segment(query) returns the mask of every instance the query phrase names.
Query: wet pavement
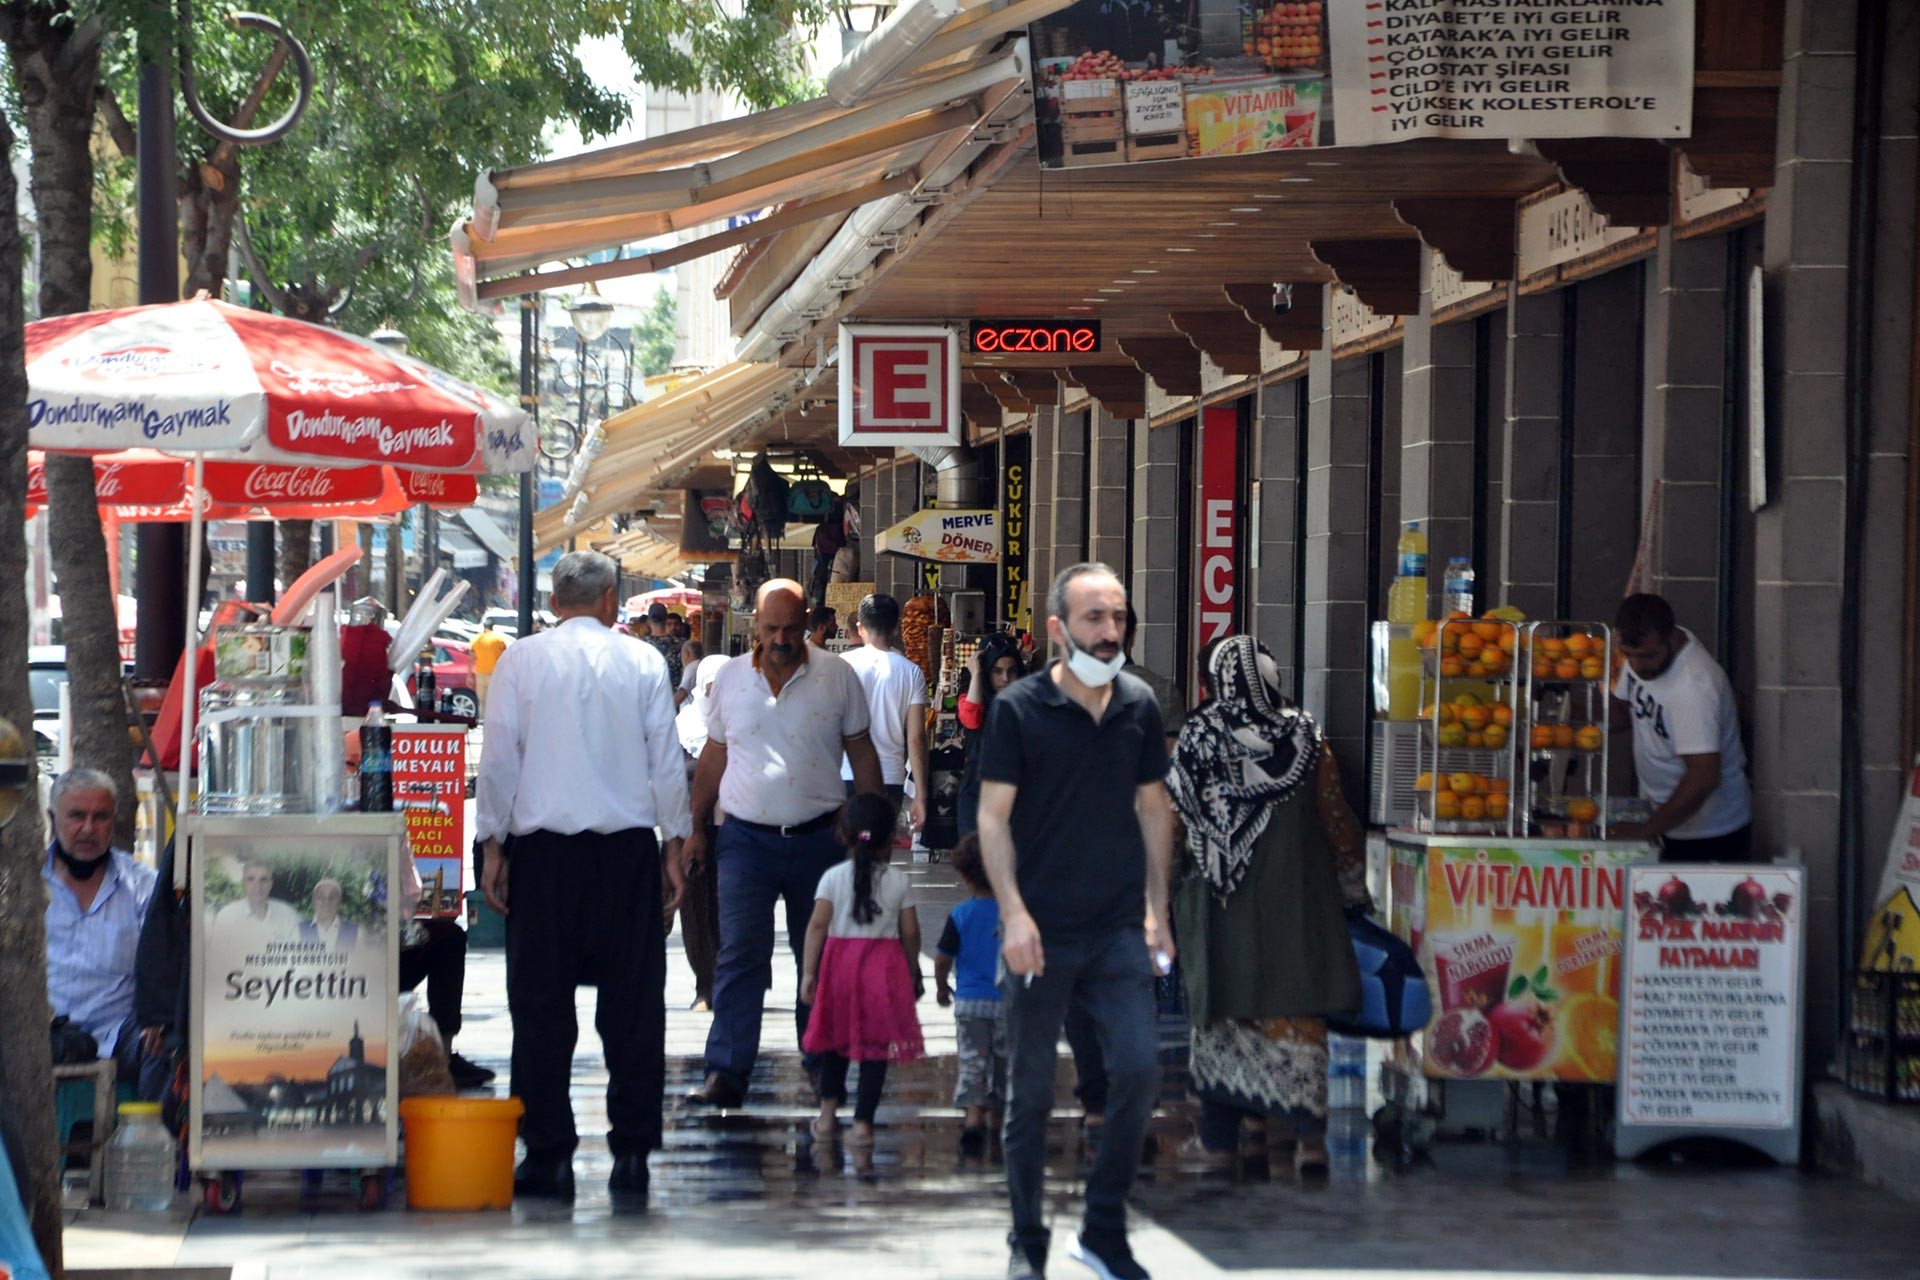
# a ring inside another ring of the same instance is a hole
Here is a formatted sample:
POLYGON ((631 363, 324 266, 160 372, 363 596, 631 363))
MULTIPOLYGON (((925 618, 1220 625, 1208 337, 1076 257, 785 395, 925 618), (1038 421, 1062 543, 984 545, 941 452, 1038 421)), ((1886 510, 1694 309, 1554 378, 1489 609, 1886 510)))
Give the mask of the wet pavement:
MULTIPOLYGON (((249 1175, 241 1213, 223 1217, 184 1210, 159 1218, 71 1210, 67 1242, 69 1268, 205 1267, 248 1277, 644 1277, 982 1280, 1004 1274, 1006 1207, 998 1163, 959 1155, 960 1113, 949 1106, 954 1067, 952 1017, 929 997, 920 1007, 930 1057, 891 1072, 876 1145, 870 1153, 812 1139, 806 1125, 814 1113, 791 1038, 794 971, 779 963, 767 1007, 765 1048, 747 1107, 721 1115, 676 1101, 700 1081, 708 1016, 690 1011, 692 981, 676 937, 670 942, 667 1147, 654 1157, 651 1206, 643 1215, 616 1214, 606 1194, 605 1071, 591 1027, 593 991, 583 991, 573 1095, 583 1143, 575 1161, 580 1198, 570 1207, 524 1201, 507 1214, 432 1214, 358 1211, 344 1178, 303 1201, 297 1175, 249 1175)), ((1134 1196, 1135 1251, 1159 1280, 1217 1277, 1413 1277, 1646 1276, 1762 1279, 1920 1276, 1911 1239, 1912 1206, 1859 1183, 1769 1167, 1569 1160, 1550 1140, 1440 1143, 1420 1166, 1389 1171, 1370 1156, 1358 1112, 1335 1128, 1333 1177, 1301 1183, 1283 1159, 1212 1170, 1181 1153, 1188 1130, 1178 1068, 1179 1025, 1161 1030, 1171 1067, 1151 1153, 1134 1196)), ((472 952, 460 1052, 506 1077, 511 1040, 500 951, 472 952)), ((1084 1167, 1065 1052, 1050 1157, 1056 1278, 1090 1274, 1063 1255, 1079 1206, 1073 1190, 1084 1167)), ((960 890, 946 866, 915 865, 924 937, 934 940, 960 890)))

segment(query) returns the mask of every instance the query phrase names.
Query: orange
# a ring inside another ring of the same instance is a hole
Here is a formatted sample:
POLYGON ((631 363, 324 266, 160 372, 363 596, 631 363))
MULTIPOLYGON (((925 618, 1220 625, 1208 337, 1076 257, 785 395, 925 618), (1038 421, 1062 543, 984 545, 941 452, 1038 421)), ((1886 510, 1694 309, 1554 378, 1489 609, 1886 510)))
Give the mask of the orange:
POLYGON ((1483 749, 1486 745, 1484 732, 1467 731, 1464 737, 1464 746, 1469 749, 1483 749))
POLYGON ((1605 665, 1602 659, 1594 656, 1588 656, 1580 660, 1580 678, 1587 680, 1597 680, 1602 678, 1605 673, 1605 665))
POLYGON ((1438 629, 1436 624, 1430 620, 1423 620, 1413 624, 1411 634, 1413 639, 1417 645, 1423 648, 1432 648, 1435 641, 1438 629))
POLYGON ((1449 656, 1442 659, 1439 665, 1439 673, 1443 678, 1452 679, 1459 679, 1465 675, 1466 665, 1456 657, 1449 656))
POLYGON ((1573 798, 1566 803, 1566 814, 1570 821, 1585 823, 1596 821, 1599 810, 1597 802, 1589 798, 1573 798))
POLYGON ((1500 749, 1507 745, 1508 739, 1508 730, 1498 723, 1489 725, 1483 732, 1482 736, 1485 747, 1491 749, 1500 749))
POLYGON ((1460 817, 1460 805, 1458 799, 1453 793, 1442 791, 1435 800, 1434 814, 1435 818, 1441 820, 1454 820, 1460 817))
POLYGON ((1617 1002, 1607 995, 1587 994, 1570 999, 1559 1012, 1561 1055, 1584 1073, 1587 1078, 1598 1081, 1613 1081, 1617 1068, 1617 1041, 1619 1010, 1617 1002))
POLYGON ((1439 633, 1439 645, 1442 653, 1451 653, 1457 651, 1459 645, 1460 633, 1457 627, 1449 625, 1441 627, 1439 633))
POLYGON ((1532 675, 1535 681, 1552 679, 1554 663, 1543 656, 1535 658, 1532 664, 1532 675))
POLYGON ((1437 741, 1439 746, 1445 748, 1457 748, 1463 746, 1465 741, 1465 730, 1456 723, 1443 725, 1437 732, 1437 741))
POLYGON ((1562 640, 1551 637, 1540 637, 1536 643, 1536 647, 1543 655, 1556 660, 1565 655, 1566 651, 1566 645, 1562 640))
POLYGON ((1498 647, 1489 646, 1482 651, 1481 661, 1490 672, 1498 672, 1506 669, 1511 661, 1508 652, 1498 647))
POLYGON ((1514 721, 1514 714, 1512 708, 1503 704, 1497 704, 1492 707, 1491 712, 1493 722, 1501 726, 1510 727, 1514 721))
POLYGON ((1499 777, 1489 777, 1484 780, 1485 784, 1483 789, 1491 794, 1495 793, 1502 794, 1510 792, 1510 783, 1508 779, 1499 777))
POLYGON ((1577 660, 1569 659, 1563 659, 1555 662, 1554 673, 1555 679, 1566 680, 1578 679, 1580 673, 1580 665, 1577 660))
POLYGON ((1457 650, 1463 657, 1472 658, 1480 654, 1486 646, 1486 641, 1479 635, 1472 631, 1468 631, 1458 637, 1457 650))
POLYGON ((1531 728, 1529 736, 1529 744, 1534 749, 1547 749, 1553 746, 1553 731, 1551 726, 1543 725, 1537 725, 1531 728))
POLYGON ((1503 626, 1496 641, 1498 647, 1508 652, 1512 652, 1520 642, 1519 634, 1512 628, 1503 626))
POLYGON ((1430 703, 1421 707, 1417 714, 1417 719, 1425 721, 1437 721, 1437 709, 1435 704, 1430 703))
POLYGON ((1464 796, 1473 794, 1477 789, 1478 784, 1475 775, 1463 772, 1456 772, 1448 776, 1446 780, 1449 789, 1458 795, 1464 796))
POLYGON ((1463 797, 1460 803, 1460 815, 1462 819, 1471 820, 1484 819, 1487 815, 1487 807, 1486 800, 1478 795, 1463 797))
POLYGON ((1435 774, 1431 772, 1422 772, 1415 780, 1414 787, 1417 792, 1428 792, 1434 789, 1435 774))
POLYGON ((1476 660, 1466 664, 1465 671, 1465 676, 1470 679, 1484 679, 1490 674, 1485 663, 1476 660))
POLYGON ((1571 749, 1575 744, 1575 731, 1572 725, 1565 724, 1558 724, 1550 727, 1553 746, 1557 749, 1571 749))
POLYGON ((1598 725, 1588 724, 1580 727, 1575 734, 1575 743, 1580 750, 1590 752, 1598 751, 1604 743, 1604 734, 1598 725))
POLYGON ((1505 629, 1501 623, 1496 621, 1478 621, 1472 624, 1473 633, 1485 642, 1496 642, 1505 629))
POLYGON ((1594 650, 1593 638, 1581 633, 1576 633, 1567 637, 1565 641, 1565 648, 1567 653, 1576 657, 1585 656, 1594 650))
POLYGON ((1449 621, 1471 621, 1471 615, 1465 611, 1455 610, 1446 615, 1449 621))
POLYGON ((1494 819, 1504 819, 1507 815, 1509 804, 1509 795, 1503 791, 1486 796, 1484 802, 1487 817, 1494 819))
POLYGON ((1491 718, 1490 710, 1485 706, 1474 705, 1461 708, 1458 714, 1459 720, 1468 731, 1477 731, 1485 728, 1491 718))
POLYGON ((1437 712, 1438 720, 1441 725, 1449 725, 1457 722, 1459 718, 1459 708, 1450 703, 1438 705, 1437 712))

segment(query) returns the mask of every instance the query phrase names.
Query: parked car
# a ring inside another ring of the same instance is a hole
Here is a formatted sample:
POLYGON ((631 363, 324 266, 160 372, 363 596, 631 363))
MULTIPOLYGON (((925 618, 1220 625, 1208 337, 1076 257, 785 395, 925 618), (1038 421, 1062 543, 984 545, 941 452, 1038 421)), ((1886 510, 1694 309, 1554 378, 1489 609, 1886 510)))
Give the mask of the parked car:
POLYGON ((65 646, 61 645, 29 647, 29 676, 35 748, 43 773, 51 769, 60 752, 61 742, 60 703, 60 687, 67 679, 65 646))
MULTIPOLYGON (((444 636, 436 636, 430 642, 433 651, 432 664, 436 687, 451 714, 467 718, 478 718, 479 704, 471 669, 471 654, 469 645, 444 636)), ((410 694, 416 694, 416 677, 411 671, 408 676, 407 685, 410 694)))
MULTIPOLYGON (((493 608, 485 611, 483 615, 483 626, 489 627, 510 637, 518 637, 518 610, 511 608, 493 608)), ((534 617, 540 628, 549 628, 555 625, 558 620, 555 615, 545 610, 534 610, 534 617)))

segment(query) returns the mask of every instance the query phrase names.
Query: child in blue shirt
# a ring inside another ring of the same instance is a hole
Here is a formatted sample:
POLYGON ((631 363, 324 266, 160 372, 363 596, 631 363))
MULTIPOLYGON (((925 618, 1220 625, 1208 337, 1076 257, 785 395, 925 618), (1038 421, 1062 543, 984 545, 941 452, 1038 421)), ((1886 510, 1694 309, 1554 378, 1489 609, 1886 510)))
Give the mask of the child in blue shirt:
POLYGON ((997 982, 999 959, 999 909, 985 873, 978 836, 967 834, 950 854, 950 862, 974 896, 952 909, 936 949, 935 972, 939 1005, 954 1007, 958 1052, 958 1072, 954 1104, 966 1111, 961 1147, 963 1155, 977 1157, 986 1153, 986 1124, 1001 1125, 1008 1061, 1006 1017, 997 982))

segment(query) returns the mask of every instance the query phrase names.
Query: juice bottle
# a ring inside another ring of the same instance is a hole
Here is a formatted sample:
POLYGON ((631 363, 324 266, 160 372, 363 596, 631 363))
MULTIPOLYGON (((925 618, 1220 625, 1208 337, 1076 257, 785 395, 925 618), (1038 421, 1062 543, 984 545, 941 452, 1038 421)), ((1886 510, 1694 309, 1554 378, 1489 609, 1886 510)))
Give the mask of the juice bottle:
POLYGON ((1426 569, 1428 554, 1427 540, 1417 521, 1407 524, 1398 541, 1398 573, 1390 587, 1387 605, 1387 620, 1395 625, 1395 633, 1388 646, 1388 665, 1389 719, 1408 720, 1417 717, 1421 661, 1418 646, 1404 628, 1428 618, 1426 569))

